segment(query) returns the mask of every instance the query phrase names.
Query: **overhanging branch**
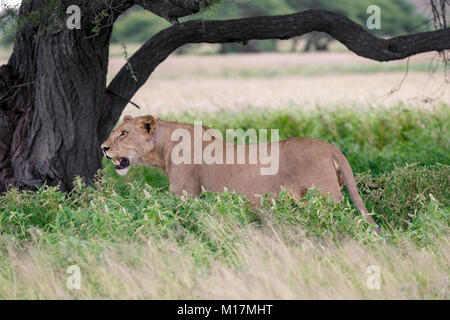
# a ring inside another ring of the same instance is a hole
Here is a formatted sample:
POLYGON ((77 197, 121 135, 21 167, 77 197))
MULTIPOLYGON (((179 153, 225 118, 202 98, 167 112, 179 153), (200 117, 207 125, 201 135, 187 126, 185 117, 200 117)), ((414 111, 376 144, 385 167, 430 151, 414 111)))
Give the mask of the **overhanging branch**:
MULTIPOLYGON (((360 25, 340 14, 324 10, 309 10, 294 14, 279 16, 256 17, 221 21, 212 21, 196 20, 175 25, 160 32, 147 41, 129 60, 137 80, 130 76, 127 66, 123 67, 111 82, 108 88, 118 93, 125 98, 129 100, 146 81, 157 66, 163 61, 175 50, 183 45, 190 43, 218 43, 248 41, 255 39, 288 39, 299 36, 312 31, 320 31, 325 32, 345 45, 348 49, 361 56, 378 61, 386 61, 402 59, 419 53, 431 51, 439 51, 450 49, 450 28, 440 30, 400 36, 389 39, 379 38, 369 33, 360 25)), ((106 125, 101 135, 106 137, 118 119, 127 102, 110 94, 110 112, 103 121, 106 125)))

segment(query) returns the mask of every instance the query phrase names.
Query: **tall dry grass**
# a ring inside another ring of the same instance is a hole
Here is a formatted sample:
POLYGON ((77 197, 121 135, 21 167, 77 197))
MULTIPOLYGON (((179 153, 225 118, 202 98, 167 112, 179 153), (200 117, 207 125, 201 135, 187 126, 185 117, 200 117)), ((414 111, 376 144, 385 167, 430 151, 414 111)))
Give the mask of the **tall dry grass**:
POLYGON ((266 228, 261 230, 251 229, 235 246, 234 253, 240 262, 236 265, 213 261, 210 267, 198 267, 193 256, 196 252, 191 252, 169 240, 162 242, 147 238, 148 244, 137 247, 123 244, 105 251, 100 259, 90 254, 74 258, 81 269, 81 290, 69 290, 65 284, 69 275, 65 274, 65 269, 54 260, 51 249, 35 244, 22 249, 10 248, 8 255, 10 266, 7 274, 3 273, 0 278, 0 299, 24 298, 29 299, 193 299, 450 299, 449 269, 450 249, 448 238, 438 240, 442 243, 437 247, 417 250, 411 242, 403 241, 398 247, 380 243, 375 246, 364 246, 354 241, 348 241, 338 246, 329 242, 318 243, 305 238, 301 240, 302 230, 293 228, 266 228), (365 284, 369 276, 366 269, 371 265, 378 265, 381 271, 381 289, 370 290, 365 284))

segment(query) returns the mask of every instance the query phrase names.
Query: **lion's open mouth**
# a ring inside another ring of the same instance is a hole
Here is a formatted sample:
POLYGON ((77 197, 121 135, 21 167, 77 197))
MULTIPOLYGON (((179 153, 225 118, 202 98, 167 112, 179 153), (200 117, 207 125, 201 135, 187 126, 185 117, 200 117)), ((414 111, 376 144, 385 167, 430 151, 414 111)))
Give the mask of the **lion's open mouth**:
POLYGON ((115 169, 124 169, 128 167, 130 163, 129 164, 129 159, 125 157, 121 157, 117 159, 114 162, 115 169))

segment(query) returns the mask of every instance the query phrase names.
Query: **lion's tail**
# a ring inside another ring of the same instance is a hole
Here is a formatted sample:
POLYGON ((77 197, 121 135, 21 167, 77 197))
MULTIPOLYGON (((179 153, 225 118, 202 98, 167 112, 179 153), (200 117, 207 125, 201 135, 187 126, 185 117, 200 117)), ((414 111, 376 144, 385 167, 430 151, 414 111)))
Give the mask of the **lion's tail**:
POLYGON ((377 226, 375 222, 370 215, 358 191, 356 182, 354 177, 353 172, 349 163, 343 154, 339 152, 334 152, 334 156, 335 164, 337 164, 337 172, 341 177, 346 186, 351 198, 354 203, 356 207, 367 220, 370 223, 374 225, 376 231, 379 231, 379 227, 377 226))

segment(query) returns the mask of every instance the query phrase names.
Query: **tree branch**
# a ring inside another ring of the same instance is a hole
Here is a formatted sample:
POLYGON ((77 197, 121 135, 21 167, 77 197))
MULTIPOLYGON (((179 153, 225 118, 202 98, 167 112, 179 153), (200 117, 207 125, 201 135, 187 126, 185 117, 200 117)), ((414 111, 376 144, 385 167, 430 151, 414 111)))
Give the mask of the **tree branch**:
MULTIPOLYGON (((450 49, 450 28, 428 32, 400 36, 389 39, 381 39, 369 33, 360 25, 340 14, 324 10, 310 10, 290 15, 264 17, 257 17, 220 21, 210 21, 196 20, 175 25, 160 32, 147 41, 129 60, 137 80, 133 79, 130 75, 127 66, 123 67, 111 82, 108 88, 118 93, 129 101, 135 93, 146 81, 155 68, 175 50, 185 44, 190 43, 218 43, 247 41, 254 39, 287 39, 299 36, 312 31, 320 31, 325 32, 345 45, 348 49, 361 56, 378 61, 386 61, 402 59, 418 53, 450 49)), ((109 112, 103 120, 102 137, 107 137, 110 131, 116 123, 126 104, 125 100, 109 94, 109 112)))

